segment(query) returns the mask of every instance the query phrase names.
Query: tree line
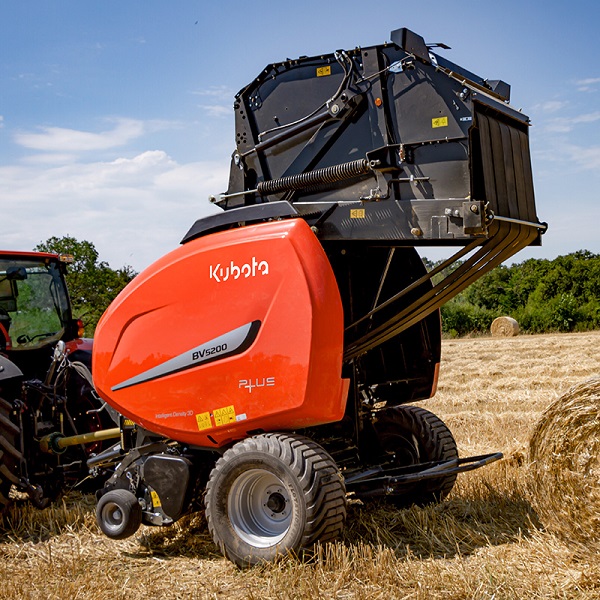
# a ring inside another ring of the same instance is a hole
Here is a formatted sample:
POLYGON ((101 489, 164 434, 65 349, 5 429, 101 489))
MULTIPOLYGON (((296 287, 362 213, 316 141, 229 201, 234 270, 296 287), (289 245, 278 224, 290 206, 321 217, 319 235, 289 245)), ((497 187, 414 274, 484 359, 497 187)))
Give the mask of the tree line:
MULTIPOLYGON (((492 321, 498 316, 510 316, 518 322, 522 331, 534 333, 582 331, 600 329, 600 256, 586 250, 582 250, 552 259, 529 259, 521 263, 509 266, 501 265, 484 276, 443 306, 441 310, 444 333, 452 336, 489 332, 492 321)), ((428 268, 437 265, 426 260, 428 268)))

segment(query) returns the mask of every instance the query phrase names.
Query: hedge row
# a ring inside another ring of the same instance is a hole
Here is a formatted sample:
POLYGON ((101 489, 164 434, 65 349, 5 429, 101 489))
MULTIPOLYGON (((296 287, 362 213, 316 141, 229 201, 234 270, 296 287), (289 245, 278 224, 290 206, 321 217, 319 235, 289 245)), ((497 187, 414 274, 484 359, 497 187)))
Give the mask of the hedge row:
POLYGON ((544 259, 530 259, 522 263, 509 266, 502 265, 483 277, 442 307, 443 330, 446 334, 454 336, 488 332, 492 321, 499 316, 510 316, 517 320, 522 331, 534 333, 581 331, 600 328, 600 256, 584 250, 550 260, 544 259))

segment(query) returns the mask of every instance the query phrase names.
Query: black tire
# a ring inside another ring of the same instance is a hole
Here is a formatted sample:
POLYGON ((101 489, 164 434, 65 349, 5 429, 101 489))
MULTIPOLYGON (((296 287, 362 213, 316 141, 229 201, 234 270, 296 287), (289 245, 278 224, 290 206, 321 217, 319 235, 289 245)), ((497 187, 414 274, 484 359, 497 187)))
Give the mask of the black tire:
POLYGON ((127 490, 123 489, 117 489, 104 493, 98 502, 96 509, 96 517, 98 525, 104 534, 113 539, 118 540, 124 539, 136 533, 140 526, 142 521, 142 508, 134 494, 127 490))
POLYGON ((21 452, 17 449, 20 444, 20 427, 10 419, 13 409, 12 405, 4 399, 0 398, 0 513, 4 512, 11 503, 9 495, 12 485, 19 483, 20 467, 23 458, 21 452))
MULTIPOLYGON (((434 414, 427 410, 416 406, 398 406, 383 410, 378 414, 374 427, 383 456, 383 460, 399 467, 424 463, 458 459, 457 446, 452 434, 444 422, 434 414)), ((456 473, 417 483, 400 496, 392 495, 388 499, 400 506, 414 504, 423 505, 443 500, 453 488, 456 478, 456 473)))
POLYGON ((237 443, 218 460, 210 475, 205 500, 207 523, 214 541, 224 555, 239 566, 247 566, 274 559, 278 556, 310 549, 315 543, 331 541, 342 532, 346 516, 345 485, 338 468, 331 456, 320 446, 308 438, 293 434, 275 433, 254 436, 237 443))

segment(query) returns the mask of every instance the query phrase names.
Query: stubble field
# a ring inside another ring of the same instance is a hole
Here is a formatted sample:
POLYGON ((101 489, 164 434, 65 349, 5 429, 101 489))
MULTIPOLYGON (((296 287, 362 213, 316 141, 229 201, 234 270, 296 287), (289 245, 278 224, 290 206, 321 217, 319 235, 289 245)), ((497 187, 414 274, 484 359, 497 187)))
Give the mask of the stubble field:
POLYGON ((241 572, 215 551, 201 514, 185 518, 172 528, 161 529, 142 527, 135 537, 115 543, 101 535, 95 524, 93 499, 72 493, 51 508, 41 512, 19 504, 8 514, 0 531, 0 597, 7 600, 21 598, 75 599, 224 598, 342 598, 490 598, 600 598, 600 558, 594 550, 545 529, 532 503, 528 456, 529 440, 542 411, 574 385, 600 375, 600 332, 518 337, 506 339, 482 338, 444 341, 439 388, 435 398, 422 404, 447 422, 458 443, 461 456, 501 450, 504 460, 460 477, 449 499, 438 505, 400 510, 351 502, 345 535, 339 543, 319 548, 310 560, 287 559, 241 572))

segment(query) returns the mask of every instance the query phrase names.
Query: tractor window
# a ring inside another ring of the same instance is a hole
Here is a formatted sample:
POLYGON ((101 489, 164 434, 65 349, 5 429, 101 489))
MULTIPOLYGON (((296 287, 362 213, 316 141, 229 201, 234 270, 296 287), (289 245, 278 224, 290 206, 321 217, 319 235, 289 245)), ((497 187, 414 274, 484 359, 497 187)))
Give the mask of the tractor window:
POLYGON ((37 260, 12 260, 0 259, 0 316, 4 329, 8 332, 13 350, 29 349, 57 341, 63 335, 65 325, 69 317, 69 304, 63 279, 56 263, 37 260))

